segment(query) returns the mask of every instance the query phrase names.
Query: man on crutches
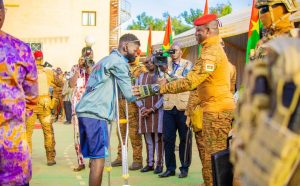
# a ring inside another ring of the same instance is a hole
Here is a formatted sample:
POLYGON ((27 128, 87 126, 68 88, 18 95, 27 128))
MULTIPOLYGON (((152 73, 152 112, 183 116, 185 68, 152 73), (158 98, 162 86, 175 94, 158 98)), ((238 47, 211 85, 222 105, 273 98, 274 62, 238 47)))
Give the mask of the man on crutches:
POLYGON ((93 68, 88 81, 85 93, 76 108, 79 123, 80 139, 80 144, 83 156, 91 159, 91 165, 89 179, 89 186, 97 186, 101 185, 104 166, 105 162, 104 158, 107 157, 109 147, 108 144, 108 123, 118 120, 117 115, 116 102, 115 102, 118 93, 115 89, 115 85, 119 88, 127 101, 131 102, 136 101, 136 97, 131 93, 131 80, 129 76, 129 67, 128 63, 135 61, 140 44, 139 38, 132 34, 125 34, 120 39, 118 49, 112 51, 110 55, 99 61, 93 68))

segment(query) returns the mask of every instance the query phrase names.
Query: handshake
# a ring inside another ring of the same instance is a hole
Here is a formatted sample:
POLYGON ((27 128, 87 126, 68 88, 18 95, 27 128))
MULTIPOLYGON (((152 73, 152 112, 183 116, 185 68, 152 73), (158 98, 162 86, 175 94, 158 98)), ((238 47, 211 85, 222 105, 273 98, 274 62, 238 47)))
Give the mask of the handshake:
POLYGON ((138 99, 144 99, 144 98, 160 94, 160 86, 166 84, 168 82, 167 79, 163 79, 159 80, 158 84, 151 84, 143 85, 133 86, 132 90, 134 95, 138 97, 138 99))
POLYGON ((133 89, 132 90, 134 95, 138 97, 138 99, 144 99, 144 98, 152 96, 157 95, 159 94, 160 86, 161 85, 155 84, 149 84, 145 85, 133 86, 133 89))

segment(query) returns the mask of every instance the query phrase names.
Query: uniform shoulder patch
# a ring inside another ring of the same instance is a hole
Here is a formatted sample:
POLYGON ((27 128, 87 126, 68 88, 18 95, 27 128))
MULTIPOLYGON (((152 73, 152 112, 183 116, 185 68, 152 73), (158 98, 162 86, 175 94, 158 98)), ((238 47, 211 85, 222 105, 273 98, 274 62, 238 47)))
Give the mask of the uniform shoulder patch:
POLYGON ((205 71, 207 72, 211 72, 215 71, 215 64, 205 64, 205 71))

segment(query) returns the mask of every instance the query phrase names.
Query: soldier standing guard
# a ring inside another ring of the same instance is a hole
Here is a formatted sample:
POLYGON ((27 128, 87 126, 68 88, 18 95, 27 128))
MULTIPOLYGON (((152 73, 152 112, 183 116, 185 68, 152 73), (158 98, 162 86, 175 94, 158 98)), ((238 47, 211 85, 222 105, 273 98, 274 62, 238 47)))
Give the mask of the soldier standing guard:
POLYGON ((56 164, 55 158, 56 154, 55 149, 55 143, 54 132, 52 124, 51 115, 51 109, 53 109, 53 106, 50 95, 51 90, 55 87, 59 87, 63 85, 63 82, 59 78, 55 78, 54 73, 51 69, 43 66, 44 62, 43 61, 43 53, 40 51, 36 51, 34 54, 38 70, 38 80, 39 100, 37 105, 32 115, 27 119, 26 124, 26 130, 28 143, 32 152, 32 135, 36 120, 39 119, 43 130, 44 138, 44 143, 46 151, 47 163, 48 167, 56 164))

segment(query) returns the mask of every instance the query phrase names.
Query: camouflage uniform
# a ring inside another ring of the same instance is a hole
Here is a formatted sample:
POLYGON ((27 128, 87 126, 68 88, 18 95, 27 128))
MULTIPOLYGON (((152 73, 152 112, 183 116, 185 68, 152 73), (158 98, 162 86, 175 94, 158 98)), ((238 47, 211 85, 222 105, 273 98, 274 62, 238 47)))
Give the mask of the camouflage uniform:
MULTIPOLYGON (((133 162, 135 163, 142 164, 143 159, 142 156, 142 138, 141 134, 138 133, 138 122, 139 114, 138 116, 139 111, 138 108, 135 103, 128 103, 128 107, 129 127, 129 137, 132 145, 133 153, 133 162)), ((130 69, 131 77, 135 79, 139 77, 139 75, 145 72, 147 72, 146 71, 145 67, 140 65, 138 62, 138 57, 135 63, 131 64, 130 65, 130 69)), ((126 117, 125 99, 120 99, 119 102, 119 115, 120 119, 125 119, 126 117)), ((120 130, 122 135, 123 141, 125 141, 126 131, 126 125, 122 124, 120 126, 120 130)), ((118 147, 118 152, 117 161, 121 161, 122 159, 121 147, 121 143, 118 135, 119 142, 118 147)), ((118 130, 117 133, 118 134, 118 130)))
POLYGON ((39 81, 39 100, 37 105, 34 110, 33 114, 26 120, 26 130, 28 143, 30 147, 31 152, 32 150, 32 135, 36 120, 37 119, 39 119, 40 123, 41 123, 44 135, 44 145, 46 150, 46 154, 48 162, 50 161, 54 161, 56 153, 55 150, 55 144, 54 133, 51 118, 51 109, 53 108, 53 104, 52 104, 49 92, 49 90, 45 90, 44 93, 40 91, 41 87, 47 85, 41 85, 44 83, 48 83, 49 87, 52 86, 61 86, 63 81, 59 81, 61 80, 55 78, 54 75, 53 71, 50 69, 45 68, 39 65, 38 68, 38 77, 40 81, 42 74, 45 74, 47 79, 46 82, 43 82, 39 81))
MULTIPOLYGON (((239 100, 235 123, 236 132, 232 148, 231 159, 235 166, 235 173, 241 177, 242 183, 248 185, 273 185, 272 181, 275 177, 279 178, 276 184, 283 185, 281 182, 288 171, 282 169, 282 173, 278 173, 273 166, 279 166, 281 155, 277 156, 276 152, 280 152, 283 147, 287 148, 289 147, 279 145, 284 143, 291 138, 286 129, 278 130, 277 125, 288 125, 286 121, 282 120, 283 117, 277 113, 277 105, 283 101, 283 105, 289 105, 290 100, 294 95, 296 85, 293 81, 283 83, 285 87, 278 87, 279 78, 284 79, 286 74, 279 74, 286 69, 284 64, 276 64, 276 60, 282 55, 283 49, 276 53, 270 51, 275 45, 281 46, 285 43, 284 47, 289 48, 289 42, 293 43, 292 39, 288 42, 284 41, 280 41, 279 36, 291 37, 295 37, 295 31, 293 24, 289 19, 290 13, 296 10, 296 5, 294 0, 271 0, 267 1, 259 0, 255 3, 257 7, 268 6, 270 11, 259 16, 265 16, 262 20, 265 27, 269 22, 273 23, 270 27, 266 27, 267 31, 265 36, 259 44, 252 58, 253 63, 247 66, 245 72, 244 84, 247 85, 247 89, 244 90, 239 100), (259 158, 254 154, 250 152, 263 155, 259 158), (258 166, 264 167, 264 171, 257 167, 258 166), (287 13, 282 11, 285 6, 287 13), (269 42, 274 43, 271 48, 269 42), (272 6, 279 4, 282 6, 272 6), (263 164, 268 164, 265 168, 263 164), (269 150, 274 151, 270 154, 269 150), (275 176, 277 173, 282 175, 275 176), (281 95, 279 99, 277 94, 281 95), (274 150, 273 144, 276 146, 274 150), (247 166, 247 170, 243 169, 247 166), (257 163, 253 164, 254 160, 257 163)), ((294 68, 298 62, 294 62, 294 68)), ((291 109, 289 112, 293 112, 291 109)))
POLYGON ((248 74, 247 79, 249 82, 249 89, 246 89, 241 100, 239 110, 242 115, 238 117, 237 131, 232 152, 236 171, 239 175, 243 184, 248 185, 268 186, 275 185, 299 185, 300 163, 300 136, 299 113, 300 107, 299 96, 299 82, 300 68, 299 57, 300 43, 299 39, 283 38, 278 38, 266 43, 265 47, 269 49, 267 54, 268 58, 264 58, 263 61, 257 61, 252 72, 259 71, 262 73, 248 74), (265 81, 264 87, 267 87, 267 91, 251 94, 247 94, 259 88, 257 80, 263 77, 265 81))
MULTIPOLYGON (((200 138, 196 140, 199 145, 200 156, 202 160, 203 168, 203 175, 205 183, 208 186, 212 185, 211 154, 217 152, 226 148, 226 139, 231 127, 232 117, 232 113, 235 106, 232 93, 230 91, 230 74, 231 68, 218 36, 214 36, 207 39, 202 43, 203 47, 201 50, 201 55, 190 72, 187 75, 187 77, 169 83, 160 87, 160 94, 171 93, 175 93, 193 90, 190 99, 194 99, 196 104, 194 106, 200 105, 203 110, 203 128, 200 134, 196 132, 196 136, 200 138), (203 145, 201 142, 201 137, 203 137, 203 145), (203 147, 205 153, 201 153, 203 147)), ((193 110, 193 108, 188 108, 188 110, 193 110)))

